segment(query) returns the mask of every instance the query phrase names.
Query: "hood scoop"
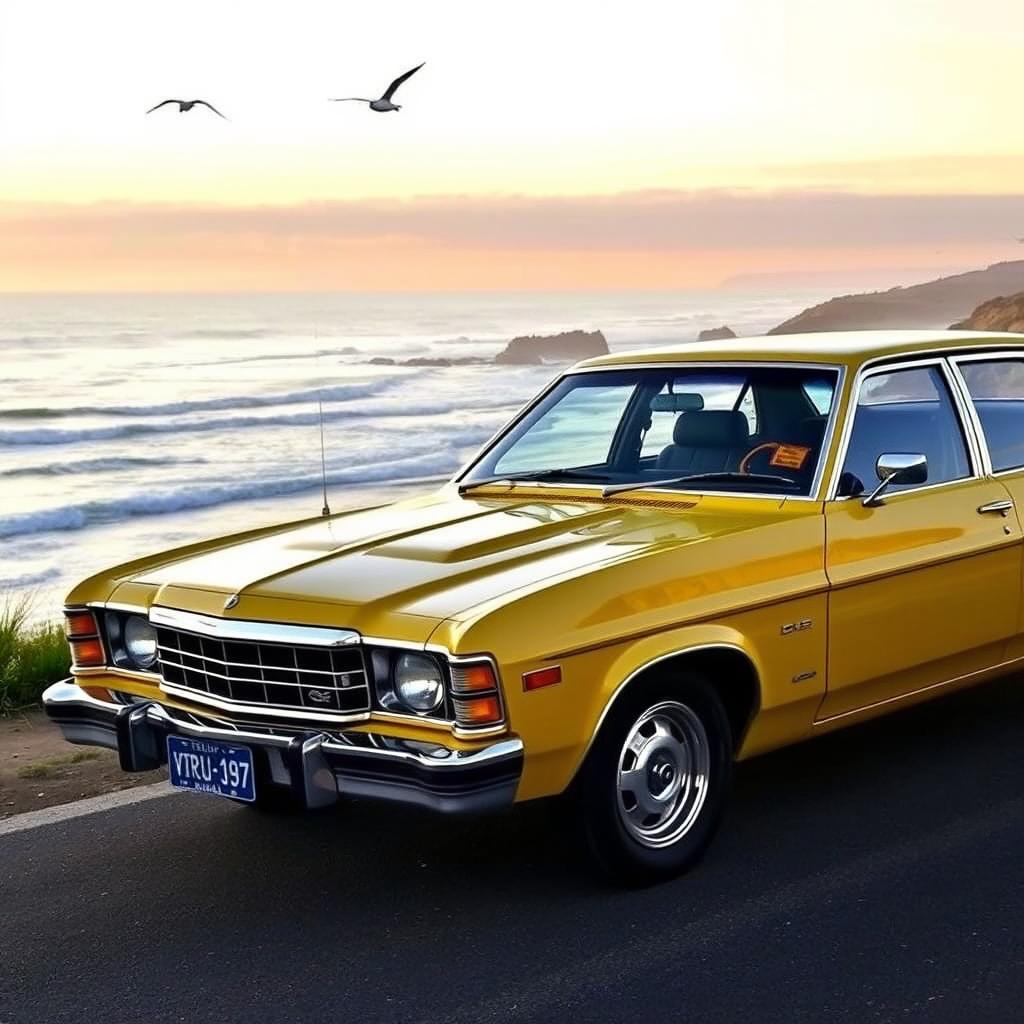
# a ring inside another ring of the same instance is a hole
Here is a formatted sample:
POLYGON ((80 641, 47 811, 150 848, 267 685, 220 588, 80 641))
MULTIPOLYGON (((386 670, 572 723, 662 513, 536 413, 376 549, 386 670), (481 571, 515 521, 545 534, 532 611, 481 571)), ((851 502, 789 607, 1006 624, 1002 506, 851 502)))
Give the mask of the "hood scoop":
POLYGON ((474 520, 445 525, 375 546, 368 553, 374 556, 440 563, 453 563, 477 560, 532 545, 559 539, 581 542, 593 536, 594 528, 617 517, 617 511, 609 508, 585 508, 547 504, 524 504, 505 508, 474 520))

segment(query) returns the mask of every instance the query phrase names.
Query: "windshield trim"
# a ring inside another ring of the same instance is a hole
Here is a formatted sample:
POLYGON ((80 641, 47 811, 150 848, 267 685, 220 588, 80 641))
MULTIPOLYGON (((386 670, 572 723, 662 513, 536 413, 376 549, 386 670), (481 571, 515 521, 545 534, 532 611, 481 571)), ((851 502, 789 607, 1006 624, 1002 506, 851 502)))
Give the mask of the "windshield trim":
MULTIPOLYGON (((650 489, 656 493, 687 494, 795 501, 822 501, 821 493, 826 467, 832 451, 839 410, 845 400, 844 387, 847 375, 845 364, 802 360, 772 360, 745 359, 741 360, 674 360, 658 362, 611 364, 594 367, 570 367, 558 374, 508 421, 493 434, 446 483, 460 484, 478 463, 491 451, 495 444, 528 415, 553 390, 566 378, 600 373, 655 369, 747 369, 771 367, 821 370, 837 374, 833 400, 822 441, 818 462, 808 495, 795 495, 771 492, 672 487, 637 488, 636 494, 650 489)), ((601 492, 605 484, 588 484, 575 481, 523 481, 516 481, 516 489, 526 486, 540 490, 573 488, 601 492)))

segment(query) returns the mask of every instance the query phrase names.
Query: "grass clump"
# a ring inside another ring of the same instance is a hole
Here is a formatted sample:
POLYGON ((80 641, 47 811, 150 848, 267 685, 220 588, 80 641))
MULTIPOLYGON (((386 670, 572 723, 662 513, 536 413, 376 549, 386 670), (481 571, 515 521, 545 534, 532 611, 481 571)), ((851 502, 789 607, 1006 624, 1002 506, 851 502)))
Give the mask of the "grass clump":
POLYGON ((61 625, 53 623, 35 623, 30 616, 31 602, 29 598, 6 598, 0 605, 0 715, 7 714, 38 702, 44 689, 68 674, 70 661, 68 646, 61 625))
POLYGON ((81 750, 67 754, 39 760, 19 768, 16 773, 18 778, 25 779, 34 779, 47 778, 60 774, 60 769, 84 762, 95 760, 100 757, 100 752, 95 750, 81 750))

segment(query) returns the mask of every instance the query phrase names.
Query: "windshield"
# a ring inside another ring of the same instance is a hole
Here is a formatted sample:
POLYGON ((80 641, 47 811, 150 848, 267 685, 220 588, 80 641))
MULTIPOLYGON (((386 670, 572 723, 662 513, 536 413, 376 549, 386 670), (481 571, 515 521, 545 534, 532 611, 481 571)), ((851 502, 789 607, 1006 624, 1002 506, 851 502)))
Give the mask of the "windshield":
POLYGON ((836 369, 755 365, 747 367, 673 367, 581 372, 563 377, 523 418, 501 435, 462 479, 462 484, 501 478, 589 483, 625 490, 624 485, 675 487, 682 489, 809 495, 813 486, 839 375, 836 369))

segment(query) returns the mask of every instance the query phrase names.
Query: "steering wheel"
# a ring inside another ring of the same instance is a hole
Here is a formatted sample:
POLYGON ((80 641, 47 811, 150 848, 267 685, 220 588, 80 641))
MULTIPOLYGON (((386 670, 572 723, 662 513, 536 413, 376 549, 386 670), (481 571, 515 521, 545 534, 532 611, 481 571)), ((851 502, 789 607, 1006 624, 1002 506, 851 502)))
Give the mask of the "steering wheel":
POLYGON ((771 450, 776 453, 780 447, 784 447, 781 442, 773 441, 769 441, 758 445, 751 449, 743 456, 738 465, 737 472, 746 475, 750 473, 749 466, 750 460, 757 454, 763 451, 771 450))

